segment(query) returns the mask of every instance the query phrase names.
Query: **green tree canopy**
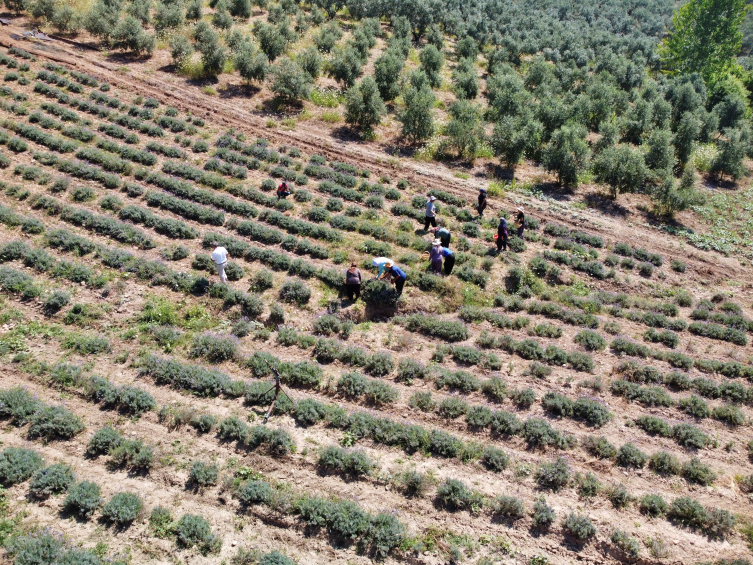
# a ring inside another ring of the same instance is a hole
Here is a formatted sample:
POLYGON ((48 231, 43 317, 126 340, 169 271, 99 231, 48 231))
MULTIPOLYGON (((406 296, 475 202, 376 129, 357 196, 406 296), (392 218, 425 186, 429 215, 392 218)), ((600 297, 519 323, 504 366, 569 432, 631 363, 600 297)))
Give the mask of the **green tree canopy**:
POLYGON ((654 203, 655 212, 660 215, 671 217, 677 212, 683 211, 695 205, 702 205, 705 201, 705 195, 696 188, 696 173, 692 166, 687 166, 684 171, 682 178, 678 186, 671 174, 666 175, 660 185, 655 188, 651 191, 650 195, 654 203))
POLYGON ((440 72, 444 63, 444 54, 432 45, 428 45, 421 50, 419 57, 421 64, 421 68, 426 74, 433 89, 434 88, 438 88, 441 84, 440 72))
POLYGON ((644 157, 642 152, 627 145, 617 145, 603 150, 596 158, 594 164, 594 169, 596 180, 609 186, 611 195, 614 199, 620 193, 637 191, 644 183, 647 173, 644 157))
POLYGON ((370 130, 381 121, 381 117, 386 113, 385 105, 380 97, 376 82, 372 77, 365 77, 359 84, 355 85, 349 89, 346 95, 346 111, 345 120, 349 124, 363 130, 370 130))
POLYGON ((278 96, 286 101, 291 102, 304 98, 308 98, 311 90, 313 80, 308 73, 303 70, 297 63, 286 57, 282 57, 278 63, 270 69, 273 76, 272 91, 278 96))
POLYGON ((671 32, 659 47, 659 52, 666 68, 677 74, 700 72, 707 82, 713 77, 726 73, 735 65, 735 59, 742 48, 742 32, 741 28, 747 9, 745 0, 691 0, 675 13, 671 32))
POLYGON ((554 132, 549 143, 542 149, 542 163, 548 171, 552 171, 557 173, 559 183, 565 186, 578 186, 578 176, 586 167, 589 156, 589 147, 585 140, 587 132, 583 126, 574 125, 572 126, 565 126, 554 132))
POLYGON ((413 143, 425 140, 431 137, 435 132, 433 111, 435 96, 427 83, 417 88, 414 84, 408 84, 403 87, 403 99, 406 107, 397 115, 402 124, 402 136, 413 143))
POLYGON ((445 131, 449 139, 448 143, 450 147, 457 151, 457 155, 472 160, 484 140, 484 132, 481 120, 480 109, 474 104, 467 100, 458 100, 450 105, 449 110, 452 119, 447 125, 445 131))

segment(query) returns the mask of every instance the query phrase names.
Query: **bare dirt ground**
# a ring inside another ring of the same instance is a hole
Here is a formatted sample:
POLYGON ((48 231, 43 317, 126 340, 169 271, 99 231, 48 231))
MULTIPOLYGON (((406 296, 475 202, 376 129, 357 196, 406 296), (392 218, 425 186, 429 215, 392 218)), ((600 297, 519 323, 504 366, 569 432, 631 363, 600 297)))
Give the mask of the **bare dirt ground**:
MULTIPOLYGON (((408 398, 416 390, 433 391, 436 400, 458 395, 419 381, 411 386, 390 380, 401 396, 393 406, 369 409, 377 415, 447 430, 461 438, 502 446, 514 462, 502 473, 487 472, 478 462, 466 464, 366 443, 361 446, 380 463, 380 475, 353 481, 321 473, 316 466, 317 448, 338 443, 342 433, 320 425, 301 429, 290 416, 277 416, 272 423, 290 433, 299 449, 284 459, 247 451, 185 427, 170 431, 152 411, 135 420, 94 406, 76 394, 53 390, 44 379, 21 371, 5 357, 0 372, 0 389, 22 384, 49 403, 61 402, 86 420, 87 430, 69 442, 26 442, 17 429, 9 426, 0 431, 2 446, 27 446, 40 451, 48 463, 60 461, 71 464, 79 477, 102 485, 104 499, 123 489, 142 494, 148 510, 159 505, 171 507, 175 514, 192 513, 206 516, 223 541, 221 553, 203 556, 195 550, 177 550, 172 541, 155 538, 147 526, 147 514, 124 532, 97 521, 81 522, 61 516, 62 496, 40 503, 27 497, 25 484, 8 489, 13 508, 25 512, 24 523, 50 526, 89 548, 104 541, 112 552, 130 551, 133 563, 228 563, 240 547, 283 551, 303 564, 365 564, 372 560, 322 535, 307 531, 294 519, 259 507, 244 512, 222 484, 198 492, 186 486, 190 464, 194 460, 215 461, 227 476, 243 464, 297 491, 354 499, 367 510, 395 512, 414 535, 438 538, 437 547, 420 552, 397 550, 385 563, 448 564, 447 549, 460 538, 468 562, 527 564, 534 555, 547 554, 552 564, 629 562, 681 564, 751 556, 745 538, 740 532, 720 541, 661 519, 646 519, 635 506, 617 512, 605 496, 582 500, 572 487, 545 496, 559 518, 574 510, 591 516, 598 530, 596 540, 580 548, 564 536, 558 523, 548 535, 532 533, 530 515, 511 524, 491 519, 489 513, 448 512, 435 506, 432 497, 406 498, 394 479, 409 468, 432 474, 438 483, 447 478, 460 479, 489 497, 509 494, 522 498, 529 509, 540 492, 533 477, 536 465, 556 458, 558 451, 530 451, 521 438, 501 439, 469 429, 463 420, 451 421, 409 407, 408 398), (109 423, 156 446, 160 464, 147 475, 132 475, 83 456, 93 432, 109 423), (641 558, 631 561, 608 541, 614 528, 625 530, 642 542, 641 558), (649 540, 663 540, 667 550, 651 554, 649 540)), ((0 46, 17 45, 38 56, 102 78, 121 94, 149 96, 206 120, 211 128, 242 130, 248 138, 259 137, 369 169, 373 175, 404 178, 420 189, 438 188, 473 202, 478 185, 487 183, 488 163, 478 162, 467 180, 459 179, 451 167, 393 155, 394 141, 384 130, 382 141, 363 143, 316 119, 299 121, 293 131, 267 127, 270 113, 258 109, 250 88, 223 84, 219 96, 206 96, 198 85, 169 72, 164 54, 149 61, 121 60, 70 42, 42 43, 14 42, 7 35, 22 28, 10 26, 0 30, 0 46)), ((749 318, 753 313, 752 271, 735 258, 694 249, 646 225, 639 196, 620 199, 619 208, 600 198, 594 187, 584 187, 576 193, 543 200, 516 193, 490 198, 492 212, 524 205, 541 222, 552 221, 602 236, 608 244, 624 242, 689 264, 684 275, 668 270, 662 283, 631 276, 591 284, 593 289, 647 296, 660 287, 688 290, 696 300, 727 292, 749 318), (569 205, 590 197, 600 205, 583 208, 569 205)), ((753 519, 753 506, 734 478, 752 473, 747 451, 750 426, 733 428, 707 418, 702 427, 718 444, 698 454, 719 476, 711 487, 692 485, 678 477, 660 477, 647 469, 629 471, 593 458, 580 448, 562 453, 577 472, 594 472, 605 487, 623 483, 635 497, 660 492, 668 501, 687 494, 707 506, 728 509, 742 521, 753 519)), ((118 385, 134 384, 150 392, 161 406, 179 402, 220 418, 250 413, 241 399, 205 399, 156 385, 148 378, 139 378, 135 359, 154 345, 136 340, 114 340, 112 353, 91 358, 62 352, 56 340, 33 340, 30 351, 35 359, 53 364, 62 358, 84 365, 89 373, 106 376, 118 385), (128 352, 125 363, 115 362, 128 352)), ((630 422, 644 413, 660 416, 673 423, 695 421, 677 408, 646 408, 610 394, 608 385, 619 359, 607 351, 594 353, 595 375, 604 379, 604 390, 588 392, 606 403, 617 417, 597 432, 566 418, 551 423, 580 439, 590 434, 602 435, 618 447, 629 441, 649 454, 664 449, 676 453, 683 462, 697 453, 679 448, 671 439, 650 437, 630 422)), ((131 280, 107 296, 83 286, 76 289, 75 302, 110 306, 106 319, 92 323, 91 329, 119 336, 129 329, 149 296, 200 305, 228 326, 226 313, 213 300, 190 298, 131 280)), ((385 350, 429 364, 437 341, 384 322, 355 330, 351 342, 372 352, 385 350)), ((525 375, 522 359, 497 350, 504 367, 497 373, 473 368, 479 376, 503 375, 511 388, 533 387, 539 398, 552 389, 572 397, 580 394, 583 374, 558 366, 546 381, 525 375)), ((678 351, 706 359, 748 361, 753 352, 751 346, 738 347, 684 333, 678 351)), ((243 339, 242 356, 265 350, 286 361, 311 360, 310 350, 280 346, 273 336, 266 341, 243 339)), ((292 326, 310 332, 314 318, 324 312, 327 294, 317 289, 309 307, 295 311, 292 326)), ((6 307, 23 314, 23 321, 8 321, 3 332, 30 321, 46 322, 39 303, 8 300, 6 307)), ((312 397, 357 411, 363 406, 336 396, 329 386, 317 391, 291 390, 294 399, 312 397)), ((408 311, 438 312, 438 302, 428 301, 414 289, 406 289, 408 311)), ((48 228, 71 226, 2 196, 3 203, 44 221, 48 228)), ((571 349, 577 328, 563 324, 563 337, 538 341, 571 349)), ((527 164, 516 171, 518 181, 547 178, 535 165, 527 164)), ((621 334, 638 338, 647 329, 644 325, 620 319, 621 334)), ((247 371, 231 360, 217 367, 235 378, 248 378, 247 371)), ((159 246, 141 255, 158 260, 158 249, 174 242, 166 237, 150 233, 159 246)), ((477 391, 463 398, 471 404, 499 408, 477 391)), ((325 376, 334 378, 349 368, 338 361, 324 367, 325 376)), ((486 323, 471 326, 470 346, 483 329, 500 333, 486 323)), ((539 402, 519 417, 547 417, 539 402)), ((19 232, 1 227, 0 243, 17 238, 19 232)), ((502 288, 502 273, 494 273, 490 287, 502 288)), ((538 249, 532 245, 519 257, 526 262, 538 249)), ((525 330, 508 331, 517 341, 528 337, 525 330)), ((695 220, 689 212, 678 220, 692 227, 695 220)), ((105 237, 86 234, 92 241, 112 245, 105 237)), ((664 373, 673 370, 666 362, 653 361, 664 373)), ((194 253, 201 251, 199 240, 186 243, 194 253)), ((531 326, 548 320, 532 315, 531 326)), ((501 407, 517 412, 509 399, 501 407)), ((683 308, 679 317, 686 319, 691 309, 683 308)), ((32 163, 24 154, 16 162, 32 163)), ((452 369, 468 369, 447 361, 452 369)), ((227 228, 213 230, 231 235, 227 228)))

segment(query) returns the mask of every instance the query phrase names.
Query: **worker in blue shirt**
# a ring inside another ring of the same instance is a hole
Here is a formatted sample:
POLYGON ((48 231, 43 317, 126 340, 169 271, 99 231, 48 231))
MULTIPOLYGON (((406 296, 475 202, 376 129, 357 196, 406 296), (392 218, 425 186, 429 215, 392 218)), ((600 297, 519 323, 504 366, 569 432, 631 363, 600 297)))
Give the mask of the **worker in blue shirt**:
POLYGON ((442 247, 442 253, 444 260, 444 272, 445 276, 449 276, 453 269, 455 262, 455 258, 454 254, 450 249, 446 247, 442 247))
POLYGON ((403 290, 404 285, 407 278, 407 275, 390 261, 385 263, 385 271, 381 278, 389 276, 391 277, 391 282, 394 283, 398 295, 401 295, 403 290))

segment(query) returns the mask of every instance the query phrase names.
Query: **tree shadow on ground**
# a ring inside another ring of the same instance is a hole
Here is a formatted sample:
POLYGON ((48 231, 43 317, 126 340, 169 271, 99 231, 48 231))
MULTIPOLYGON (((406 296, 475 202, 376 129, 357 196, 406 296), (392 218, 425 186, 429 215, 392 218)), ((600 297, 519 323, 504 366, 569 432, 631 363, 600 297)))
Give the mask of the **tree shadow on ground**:
POLYGON ((559 202, 571 202, 575 194, 571 188, 562 186, 552 180, 547 182, 542 182, 535 185, 535 188, 541 192, 546 197, 559 202))
POLYGON ((674 217, 662 216, 649 209, 640 206, 637 211, 646 223, 653 226, 666 226, 675 230, 688 231, 693 229, 680 222, 674 217))
MULTIPOLYGON (((140 64, 149 60, 150 56, 146 54, 137 55, 132 53, 124 52, 111 52, 104 58, 108 63, 124 66, 131 64, 140 64)), ((98 50, 98 48, 93 46, 90 44, 85 44, 88 48, 98 50)))
POLYGON ((515 175, 514 177, 515 170, 512 168, 506 167, 498 163, 489 162, 484 165, 481 171, 478 171, 475 176, 492 178, 498 181, 502 181, 511 182, 515 180, 515 175))
POLYGON ((302 100, 292 100, 280 97, 279 95, 264 101, 261 104, 262 108, 260 113, 267 115, 273 115, 278 116, 283 115, 287 117, 291 117, 299 114, 304 111, 304 106, 302 100))
POLYGON ((336 127, 332 130, 330 135, 331 137, 340 141, 351 142, 359 142, 359 143, 364 141, 361 135, 356 131, 348 126, 343 126, 336 127))
POLYGON ((225 88, 219 91, 219 97, 222 99, 245 98, 252 98, 262 90, 258 87, 253 85, 247 84, 240 85, 228 84, 225 88))
POLYGON ((406 145, 400 145, 392 143, 384 146, 384 151, 389 157, 394 158, 412 158, 415 154, 418 149, 418 146, 406 145))
POLYGON ((620 204, 615 200, 601 193, 590 193, 585 196, 585 201, 589 207, 597 210, 601 213, 613 217, 625 218, 629 213, 628 209, 620 204))

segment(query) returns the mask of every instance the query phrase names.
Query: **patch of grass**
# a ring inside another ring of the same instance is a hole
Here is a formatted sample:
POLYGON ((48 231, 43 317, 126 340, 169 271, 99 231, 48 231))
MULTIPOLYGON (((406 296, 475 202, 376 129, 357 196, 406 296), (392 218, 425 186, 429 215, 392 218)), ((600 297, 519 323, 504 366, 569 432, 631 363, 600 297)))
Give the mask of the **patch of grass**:
POLYGON ((342 122, 343 118, 341 114, 337 112, 323 112, 320 117, 321 121, 332 124, 342 122))
POLYGON ((344 93, 338 90, 316 88, 311 91, 309 98, 311 102, 317 106, 329 108, 336 108, 345 101, 344 93))

